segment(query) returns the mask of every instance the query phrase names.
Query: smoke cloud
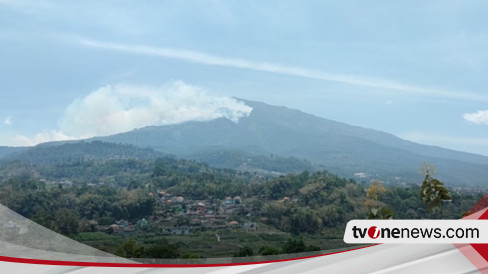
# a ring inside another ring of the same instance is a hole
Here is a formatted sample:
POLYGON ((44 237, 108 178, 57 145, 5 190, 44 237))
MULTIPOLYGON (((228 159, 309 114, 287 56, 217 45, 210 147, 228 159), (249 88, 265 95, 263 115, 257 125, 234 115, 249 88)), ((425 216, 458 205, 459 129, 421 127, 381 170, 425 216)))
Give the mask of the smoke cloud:
POLYGON ((42 143, 54 141, 60 141, 67 140, 80 139, 75 137, 69 136, 58 130, 53 130, 37 133, 33 137, 29 137, 24 135, 16 135, 12 140, 10 145, 17 146, 33 146, 42 143))
POLYGON ((59 129, 38 134, 32 138, 20 135, 16 136, 17 142, 27 145, 31 145, 43 142, 73 139, 80 139, 115 134, 147 126, 176 124, 188 121, 207 121, 219 118, 226 118, 236 123, 240 118, 248 116, 252 112, 252 108, 233 98, 210 95, 202 88, 178 81, 159 87, 125 85, 105 86, 71 103, 67 108, 63 116, 59 121, 59 129))

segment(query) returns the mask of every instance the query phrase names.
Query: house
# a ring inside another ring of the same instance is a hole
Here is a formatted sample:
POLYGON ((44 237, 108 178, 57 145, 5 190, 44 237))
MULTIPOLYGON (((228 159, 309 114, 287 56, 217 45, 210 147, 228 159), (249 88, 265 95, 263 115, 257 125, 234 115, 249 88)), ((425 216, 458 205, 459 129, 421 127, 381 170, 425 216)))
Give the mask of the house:
POLYGON ((223 205, 227 206, 232 205, 234 205, 234 200, 230 197, 226 197, 223 203, 223 205))
POLYGON ((222 212, 228 214, 232 212, 231 210, 236 207, 241 205, 241 200, 240 196, 235 196, 234 198, 230 197, 226 197, 224 201, 222 203, 220 207, 221 207, 222 212))
POLYGON ((113 233, 117 233, 120 229, 120 226, 116 224, 113 224, 109 226, 108 229, 113 231, 113 233))
POLYGON ((239 226, 239 222, 238 222, 234 220, 234 221, 229 222, 229 227, 232 228, 238 228, 239 226))
POLYGON ((203 203, 199 202, 198 204, 197 202, 197 212, 204 214, 206 211, 206 205, 203 203))

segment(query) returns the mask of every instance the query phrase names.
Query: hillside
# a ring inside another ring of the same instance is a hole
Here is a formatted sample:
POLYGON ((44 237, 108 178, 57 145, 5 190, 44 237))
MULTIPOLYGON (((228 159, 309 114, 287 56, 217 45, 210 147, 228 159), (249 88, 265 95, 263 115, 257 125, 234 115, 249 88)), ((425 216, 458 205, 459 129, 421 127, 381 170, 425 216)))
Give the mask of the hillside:
POLYGON ((6 162, 19 161, 26 164, 43 165, 50 165, 58 163, 64 163, 72 161, 100 159, 154 159, 168 155, 148 148, 140 148, 133 145, 125 144, 119 144, 96 141, 90 142, 80 141, 82 142, 54 143, 48 143, 10 153, 2 158, 1 162, 6 162))
POLYGON ((237 165, 240 170, 215 168, 201 162, 174 158, 148 148, 97 141, 82 141, 44 144, 8 156, 0 165, 0 202, 16 212, 50 229, 72 237, 81 242, 123 257, 173 258, 242 256, 241 252, 248 250, 264 255, 342 248, 347 247, 342 240, 344 227, 348 220, 368 217, 408 219, 413 218, 461 218, 485 192, 469 188, 452 191, 452 202, 444 204, 440 215, 429 213, 419 197, 420 187, 416 184, 401 185, 393 184, 387 185, 383 194, 374 200, 367 195, 369 186, 347 178, 343 178, 325 170, 266 177, 258 172, 246 172, 259 168, 291 170, 322 168, 307 161, 296 158, 216 150, 204 151, 192 156, 210 159, 217 165, 237 165), (126 248, 129 243, 141 251, 135 255, 126 248), (219 243, 215 239, 216 233, 221 237, 219 243))
MULTIPOLYGON (((250 101, 244 101, 254 109, 249 117, 241 118, 237 124, 224 118, 206 122, 189 122, 175 125, 146 127, 129 132, 95 139, 111 142, 133 144, 137 146, 152 148, 162 152, 173 154, 179 157, 191 158, 204 152, 213 151, 227 152, 232 154, 238 151, 255 155, 276 155, 282 157, 294 157, 322 165, 327 169, 342 176, 351 177, 358 173, 370 175, 366 180, 376 177, 386 181, 409 182, 417 182, 422 178, 418 173, 418 167, 424 162, 430 162, 438 168, 440 179, 451 185, 486 185, 487 181, 488 157, 413 143, 379 131, 357 127, 318 117, 296 110, 250 101)), ((199 159, 205 161, 205 156, 199 159)))
MULTIPOLYGON (((131 258, 208 258, 242 256, 241 251, 252 250, 255 254, 266 255, 312 251, 350 247, 342 241, 345 225, 350 219, 394 217, 400 219, 446 218, 453 219, 461 218, 482 196, 483 192, 468 191, 452 192, 452 202, 443 205, 442 215, 428 213, 419 197, 420 186, 413 184, 405 186, 389 185, 377 199, 367 196, 367 186, 325 171, 268 177, 227 169, 219 169, 197 162, 166 157, 153 160, 125 159, 97 159, 77 160, 41 166, 26 165, 34 171, 30 174, 8 175, 0 168, 0 203, 49 229, 56 231, 88 245, 121 256, 131 258), (220 241, 216 241, 216 234, 220 235, 220 241), (136 253, 130 252, 135 248, 140 251, 136 253)), ((10 162, 5 171, 10 172, 20 162, 10 162)))
POLYGON ((1 159, 13 154, 24 150, 28 148, 24 147, 16 147, 0 146, 0 159, 1 159))
MULTIPOLYGON (((76 163, 82 163, 91 160, 153 160, 159 158, 164 158, 170 156, 166 153, 160 152, 150 148, 142 148, 129 144, 120 144, 97 141, 67 141, 63 142, 56 142, 44 143, 34 147, 28 148, 9 148, 5 156, 0 157, 0 169, 7 167, 7 169, 12 169, 11 163, 16 162, 23 164, 25 171, 29 169, 28 165, 42 166, 63 165, 68 169, 74 168, 76 163)), ((274 175, 292 173, 299 173, 306 170, 312 172, 323 170, 324 167, 305 160, 301 160, 293 157, 281 157, 274 155, 261 155, 242 151, 216 150, 210 150, 206 151, 201 151, 191 155, 189 158, 202 162, 207 163, 214 167, 235 169, 241 171, 256 172, 263 175, 274 175)))

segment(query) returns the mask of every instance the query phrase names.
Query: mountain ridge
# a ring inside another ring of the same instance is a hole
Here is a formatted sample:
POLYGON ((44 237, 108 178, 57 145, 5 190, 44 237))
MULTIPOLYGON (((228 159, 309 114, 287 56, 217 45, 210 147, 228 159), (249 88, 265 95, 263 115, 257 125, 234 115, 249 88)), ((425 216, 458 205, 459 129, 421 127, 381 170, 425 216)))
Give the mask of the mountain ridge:
POLYGON ((354 126, 320 117, 297 110, 248 100, 239 99, 253 108, 251 115, 242 118, 236 123, 224 118, 202 122, 192 121, 174 125, 160 126, 151 126, 105 137, 98 137, 93 139, 113 142, 128 143, 144 147, 148 147, 182 157, 189 157, 193 154, 212 149, 225 150, 238 150, 265 155, 273 154, 285 157, 294 157, 322 165, 327 169, 344 177, 353 177, 357 173, 367 173, 372 178, 378 178, 391 181, 413 181, 421 179, 417 169, 425 161, 446 169, 439 170, 439 177, 451 184, 484 185, 487 177, 483 171, 488 169, 488 157, 470 153, 451 150, 433 146, 417 144, 377 130, 354 126), (459 169, 456 165, 461 167, 461 174, 450 171, 459 169))

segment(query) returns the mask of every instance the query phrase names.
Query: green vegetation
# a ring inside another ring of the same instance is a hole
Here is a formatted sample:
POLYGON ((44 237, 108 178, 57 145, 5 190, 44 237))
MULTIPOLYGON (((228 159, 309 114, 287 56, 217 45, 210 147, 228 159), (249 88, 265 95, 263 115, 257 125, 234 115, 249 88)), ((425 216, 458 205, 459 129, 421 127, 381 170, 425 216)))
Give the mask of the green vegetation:
POLYGON ((368 215, 368 219, 393 219, 395 212, 386 206, 385 202, 382 201, 384 197, 387 192, 387 190, 383 185, 381 181, 377 180, 373 180, 370 184, 366 191, 366 198, 365 205, 369 212, 368 215))
POLYGON ((324 168, 321 166, 312 164, 308 161, 299 159, 294 157, 280 157, 272 154, 268 156, 250 153, 238 150, 211 150, 209 151, 204 151, 190 155, 189 158, 198 160, 209 164, 212 166, 220 168, 228 168, 246 171, 260 171, 263 173, 269 172, 284 173, 299 173, 305 170, 312 171, 318 171, 324 168))
MULTIPOLYGON (((348 246, 342 241, 345 224, 352 219, 375 218, 419 219, 431 218, 430 209, 439 207, 440 203, 427 203, 418 196, 433 184, 435 191, 439 191, 439 201, 448 199, 442 189, 448 190, 428 173, 422 186, 414 184, 389 184, 376 181, 366 184, 343 178, 323 170, 311 173, 307 171, 296 174, 272 176, 252 172, 213 168, 206 164, 187 160, 180 160, 170 157, 150 158, 112 158, 71 158, 61 161, 39 161, 33 158, 31 162, 16 161, 4 163, 0 168, 0 203, 50 229, 57 231, 83 243, 125 257, 144 258, 191 258, 268 255, 340 248, 348 246)), ((443 205, 442 218, 460 218, 483 196, 472 189, 455 189, 449 196, 451 202, 443 205)), ((104 149, 102 143, 94 143, 100 150, 104 149)))
POLYGON ((433 165, 423 164, 421 167, 421 172, 425 174, 425 178, 422 184, 420 192, 420 198, 428 209, 429 213, 432 213, 437 210, 442 217, 442 202, 451 201, 452 197, 449 191, 442 182, 432 177, 432 174, 435 174, 435 169, 433 165))

